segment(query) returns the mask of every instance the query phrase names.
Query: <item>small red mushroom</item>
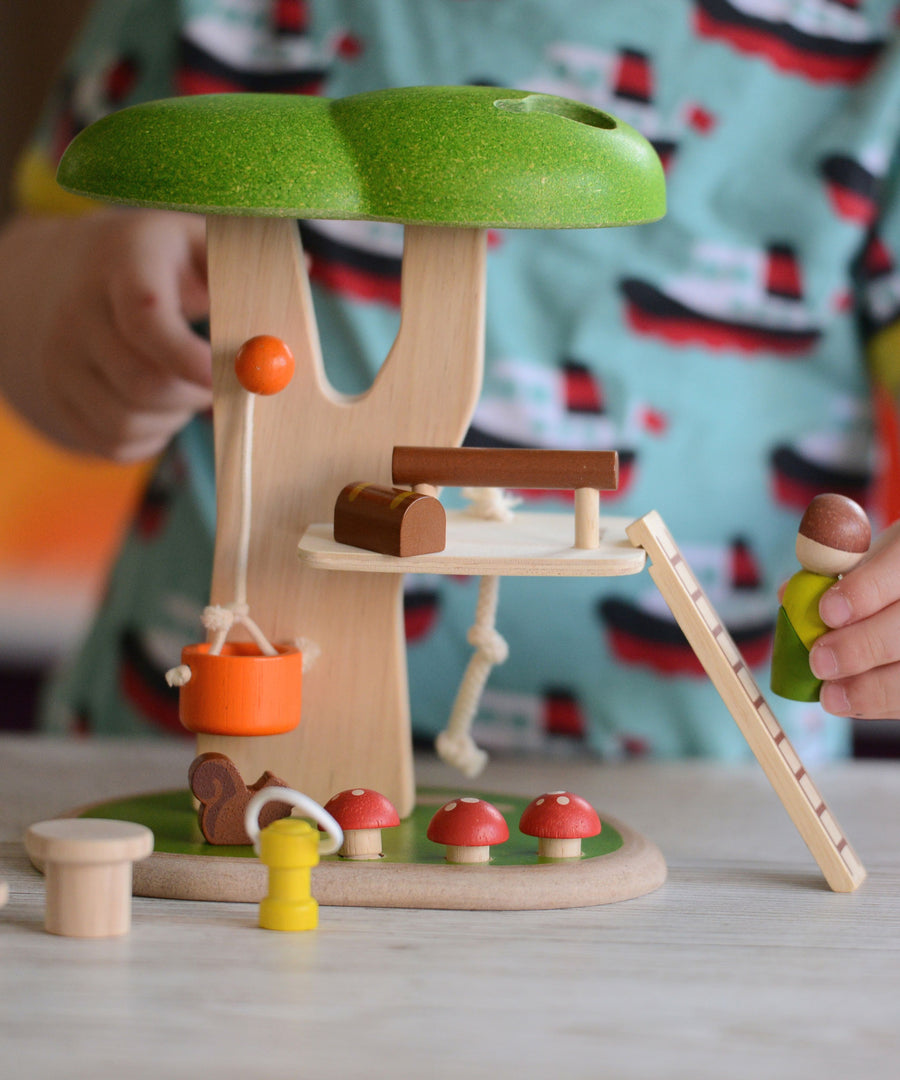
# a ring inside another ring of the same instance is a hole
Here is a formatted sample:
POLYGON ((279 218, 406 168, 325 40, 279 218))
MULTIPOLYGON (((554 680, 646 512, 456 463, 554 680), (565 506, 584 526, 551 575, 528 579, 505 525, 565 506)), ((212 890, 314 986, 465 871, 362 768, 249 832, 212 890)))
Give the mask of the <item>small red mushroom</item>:
POLYGON ((345 840, 338 853, 344 858, 360 860, 380 858, 382 854, 381 829, 397 826, 401 823, 396 809, 386 797, 371 789, 355 788, 343 791, 333 796, 325 805, 325 810, 334 817, 343 830, 345 840))
POLYGON ((509 836, 508 826, 501 812, 490 803, 472 796, 465 796, 446 803, 433 816, 427 831, 427 837, 434 842, 446 846, 446 861, 454 863, 473 863, 490 861, 490 846, 505 842, 509 836))
POLYGON ((522 813, 519 824, 520 832, 538 838, 538 856, 552 858, 578 858, 581 854, 581 839, 599 834, 601 830, 601 821, 595 809, 582 797, 566 791, 543 793, 533 800, 522 813))

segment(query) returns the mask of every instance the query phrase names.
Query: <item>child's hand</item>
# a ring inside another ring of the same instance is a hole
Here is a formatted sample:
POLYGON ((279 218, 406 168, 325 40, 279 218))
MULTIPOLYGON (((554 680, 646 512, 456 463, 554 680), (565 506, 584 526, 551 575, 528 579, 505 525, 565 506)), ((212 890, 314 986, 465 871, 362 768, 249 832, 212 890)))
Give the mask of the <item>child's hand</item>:
POLYGON ((153 456, 196 413, 211 403, 211 365, 209 344, 191 330, 190 322, 208 314, 203 220, 187 214, 105 209, 81 218, 18 218, 0 236, 0 369, 4 391, 18 410, 41 431, 68 447, 125 462, 153 456))
POLYGON ((881 535, 866 558, 825 593, 819 604, 820 616, 832 630, 818 640, 810 651, 810 665, 814 674, 824 680, 820 700, 825 710, 836 715, 866 718, 900 718, 900 526, 899 522, 881 535))

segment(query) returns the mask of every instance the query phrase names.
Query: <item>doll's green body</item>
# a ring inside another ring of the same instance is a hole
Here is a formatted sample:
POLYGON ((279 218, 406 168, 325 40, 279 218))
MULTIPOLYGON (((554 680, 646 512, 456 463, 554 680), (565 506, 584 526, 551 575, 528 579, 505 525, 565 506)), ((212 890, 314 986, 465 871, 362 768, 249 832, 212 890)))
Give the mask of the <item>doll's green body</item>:
POLYGON ((812 645, 828 628, 818 614, 819 599, 837 579, 800 569, 788 582, 778 614, 775 633, 771 677, 771 690, 783 697, 799 701, 818 701, 821 683, 810 670, 809 655, 812 645))

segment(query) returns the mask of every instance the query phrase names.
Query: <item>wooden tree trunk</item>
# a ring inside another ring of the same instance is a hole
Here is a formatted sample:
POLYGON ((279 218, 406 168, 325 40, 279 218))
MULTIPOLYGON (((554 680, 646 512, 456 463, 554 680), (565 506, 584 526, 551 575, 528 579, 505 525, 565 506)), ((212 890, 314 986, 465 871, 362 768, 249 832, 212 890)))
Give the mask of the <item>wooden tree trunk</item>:
POLYGON ((291 219, 212 217, 208 229, 218 514, 211 601, 222 605, 232 600, 239 530, 242 393, 232 368, 236 351, 247 338, 266 332, 286 340, 298 364, 287 390, 256 402, 253 468, 253 514, 247 595, 251 614, 272 641, 310 638, 322 655, 304 677, 302 721, 292 733, 251 739, 200 736, 197 750, 227 753, 249 783, 267 768, 320 802, 346 787, 371 786, 389 797, 404 816, 412 809, 414 794, 400 576, 320 571, 303 566, 296 554, 298 540, 309 523, 332 520, 335 497, 346 483, 357 480, 391 483, 391 448, 398 443, 456 445, 462 440, 480 392, 483 360, 485 243, 483 231, 407 226, 404 252, 401 324, 396 340, 371 389, 357 398, 336 393, 325 377, 299 233, 291 219))

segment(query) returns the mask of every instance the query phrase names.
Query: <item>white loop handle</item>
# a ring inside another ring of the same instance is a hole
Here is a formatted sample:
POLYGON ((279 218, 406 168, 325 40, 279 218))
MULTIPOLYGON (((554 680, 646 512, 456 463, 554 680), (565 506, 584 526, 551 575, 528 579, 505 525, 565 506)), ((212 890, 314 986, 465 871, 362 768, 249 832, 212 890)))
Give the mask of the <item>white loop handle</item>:
POLYGON ((259 839, 260 835, 259 822, 259 814, 265 804, 272 801, 288 803, 297 808, 306 816, 310 817, 326 831, 331 838, 331 843, 320 843, 320 856, 334 854, 343 844, 343 831, 332 815, 310 797, 298 791, 286 787, 270 786, 259 790, 249 801, 246 808, 244 822, 246 831, 258 856, 260 850, 259 839))

